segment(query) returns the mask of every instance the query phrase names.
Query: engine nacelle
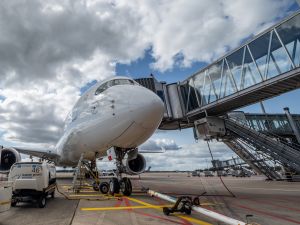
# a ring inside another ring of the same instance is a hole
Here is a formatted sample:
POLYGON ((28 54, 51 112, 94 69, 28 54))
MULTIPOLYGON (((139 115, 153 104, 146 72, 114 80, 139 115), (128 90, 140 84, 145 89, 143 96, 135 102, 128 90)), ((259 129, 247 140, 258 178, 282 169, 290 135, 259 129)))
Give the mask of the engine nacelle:
POLYGON ((9 172, 10 169, 13 164, 17 162, 21 161, 21 157, 19 152, 16 150, 12 148, 5 148, 1 149, 0 147, 0 174, 1 172, 4 173, 9 172))
POLYGON ((125 169, 125 173, 131 175, 136 175, 140 174, 144 172, 146 167, 146 161, 143 155, 137 153, 135 157, 128 157, 127 160, 126 158, 124 163, 125 169))

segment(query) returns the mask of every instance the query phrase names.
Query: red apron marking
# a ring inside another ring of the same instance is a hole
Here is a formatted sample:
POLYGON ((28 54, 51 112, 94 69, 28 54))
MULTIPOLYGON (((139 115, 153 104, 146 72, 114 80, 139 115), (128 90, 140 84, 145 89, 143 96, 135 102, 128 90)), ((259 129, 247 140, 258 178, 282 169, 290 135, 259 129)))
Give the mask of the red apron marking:
POLYGON ((115 207, 120 207, 121 203, 122 205, 123 199, 124 198, 122 198, 118 199, 118 200, 114 206, 115 207))

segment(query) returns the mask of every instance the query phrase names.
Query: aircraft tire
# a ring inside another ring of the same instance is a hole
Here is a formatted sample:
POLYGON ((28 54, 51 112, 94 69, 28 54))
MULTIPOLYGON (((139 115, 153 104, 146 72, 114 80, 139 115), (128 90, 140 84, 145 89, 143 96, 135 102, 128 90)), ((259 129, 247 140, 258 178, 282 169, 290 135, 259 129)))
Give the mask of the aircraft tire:
POLYGON ((92 185, 93 187, 94 192, 95 191, 99 191, 99 183, 95 182, 94 181, 92 185))
POLYGON ((12 207, 16 207, 17 203, 16 201, 12 201, 11 204, 12 207))
POLYGON ((185 212, 187 215, 191 215, 191 209, 192 211, 191 207, 187 207, 186 209, 185 207, 185 212))
POLYGON ((170 212, 171 212, 169 208, 167 207, 163 207, 163 213, 167 216, 169 216, 170 212))
POLYGON ((120 186, 119 182, 117 178, 114 177, 110 179, 109 184, 109 192, 112 196, 113 195, 120 192, 120 186))
POLYGON ((47 196, 43 195, 41 196, 40 196, 38 200, 37 205, 39 208, 44 208, 46 205, 46 197, 47 196))
POLYGON ((130 196, 132 192, 132 185, 130 179, 126 177, 124 177, 123 179, 122 177, 120 188, 121 186, 121 189, 122 193, 126 196, 130 196))
POLYGON ((109 191, 109 184, 107 182, 103 182, 99 185, 99 189, 102 194, 107 194, 109 191))

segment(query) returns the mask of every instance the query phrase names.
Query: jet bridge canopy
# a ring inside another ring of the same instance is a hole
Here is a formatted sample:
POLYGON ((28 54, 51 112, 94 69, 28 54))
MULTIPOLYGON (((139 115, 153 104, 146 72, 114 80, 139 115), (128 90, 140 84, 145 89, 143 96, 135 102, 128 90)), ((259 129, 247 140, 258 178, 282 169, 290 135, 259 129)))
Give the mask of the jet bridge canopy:
POLYGON ((272 97, 296 88, 300 86, 300 72, 299 68, 300 62, 300 15, 299 12, 280 23, 260 34, 244 45, 231 52, 187 79, 181 83, 181 94, 183 98, 184 108, 185 114, 189 117, 204 112, 210 115, 219 115, 231 110, 272 97))
POLYGON ((160 127, 162 129, 179 129, 193 126, 193 122, 207 116, 216 116, 223 115, 230 111, 273 97, 300 87, 300 10, 293 15, 258 35, 245 44, 222 57, 185 80, 177 83, 171 84, 156 81, 153 76, 149 78, 137 79, 138 82, 156 93, 161 97, 165 104, 166 109, 163 121, 160 127))

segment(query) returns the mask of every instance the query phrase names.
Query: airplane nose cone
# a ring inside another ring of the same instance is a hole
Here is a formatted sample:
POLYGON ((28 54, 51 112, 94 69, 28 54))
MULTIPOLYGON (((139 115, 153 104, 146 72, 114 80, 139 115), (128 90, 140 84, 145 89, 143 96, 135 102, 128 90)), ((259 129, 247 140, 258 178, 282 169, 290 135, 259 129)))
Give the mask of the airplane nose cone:
POLYGON ((134 93, 136 94, 130 100, 133 119, 136 123, 140 124, 142 127, 147 128, 157 128, 162 120, 165 109, 164 104, 162 101, 156 94, 149 90, 142 87, 138 87, 138 91, 134 93))

